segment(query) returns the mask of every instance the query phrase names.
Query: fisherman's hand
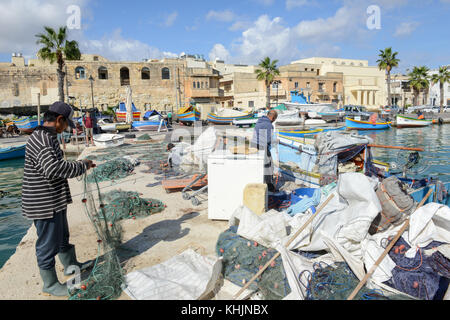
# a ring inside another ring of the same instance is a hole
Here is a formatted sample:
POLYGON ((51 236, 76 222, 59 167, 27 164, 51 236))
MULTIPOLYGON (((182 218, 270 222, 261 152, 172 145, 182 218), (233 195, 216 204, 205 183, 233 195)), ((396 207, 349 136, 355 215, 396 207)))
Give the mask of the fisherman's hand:
POLYGON ((92 169, 90 168, 94 168, 96 167, 96 163, 95 165, 92 160, 84 160, 84 162, 85 162, 87 166, 87 170, 92 169))

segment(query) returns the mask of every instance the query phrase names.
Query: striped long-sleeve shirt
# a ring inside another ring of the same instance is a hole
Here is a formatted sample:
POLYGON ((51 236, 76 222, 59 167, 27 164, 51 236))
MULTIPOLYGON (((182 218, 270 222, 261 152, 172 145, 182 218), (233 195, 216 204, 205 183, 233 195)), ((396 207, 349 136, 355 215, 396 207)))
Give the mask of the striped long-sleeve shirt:
POLYGON ((22 191, 22 214, 27 218, 31 220, 49 219, 53 217, 53 213, 63 210, 67 207, 67 204, 72 203, 71 195, 67 179, 77 177, 85 173, 87 169, 87 164, 82 161, 65 161, 57 139, 56 130, 52 128, 40 126, 33 133, 28 140, 26 150, 22 191))

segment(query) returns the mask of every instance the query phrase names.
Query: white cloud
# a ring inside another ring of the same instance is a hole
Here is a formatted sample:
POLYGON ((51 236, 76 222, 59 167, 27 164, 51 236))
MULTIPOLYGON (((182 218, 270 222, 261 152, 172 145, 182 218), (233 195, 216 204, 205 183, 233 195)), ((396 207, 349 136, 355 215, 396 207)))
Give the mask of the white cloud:
POLYGON ((300 53, 296 47, 296 43, 292 37, 291 28, 283 26, 283 21, 279 16, 271 20, 266 14, 258 18, 251 27, 242 33, 242 37, 233 44, 233 49, 236 53, 234 60, 240 63, 254 63, 268 56, 281 61, 287 61, 296 57, 300 53))
POLYGON ((394 34, 395 37, 407 36, 413 33, 420 24, 417 22, 402 22, 397 28, 394 34))
POLYGON ((33 56, 39 48, 36 44, 36 39, 35 35, 44 31, 43 26, 49 26, 55 28, 66 25, 69 16, 66 12, 69 5, 77 5, 81 7, 82 24, 86 15, 85 5, 89 0, 0 0, 0 6, 1 17, 0 22, 0 53, 22 52, 24 55, 33 56))
POLYGON ((212 10, 207 13, 206 18, 208 20, 215 20, 223 22, 230 22, 234 20, 235 19, 235 15, 231 10, 217 11, 212 10))
POLYGON ((169 27, 173 25, 176 20, 178 16, 178 14, 176 11, 172 13, 167 16, 165 21, 164 24, 167 27, 169 27))
POLYGON ((301 7, 309 5, 315 4, 315 1, 307 0, 286 0, 286 6, 287 10, 292 10, 292 9, 301 7))
POLYGON ((212 50, 210 51, 209 56, 210 61, 214 61, 216 59, 223 60, 227 63, 230 59, 230 54, 228 50, 221 44, 215 44, 212 50))
POLYGON ((176 57, 179 55, 177 54, 169 52, 164 52, 158 49, 140 41, 132 39, 125 39, 121 34, 121 29, 116 29, 112 34, 106 35, 101 39, 97 40, 84 39, 82 36, 81 39, 77 39, 80 45, 80 48, 83 53, 99 54, 113 61, 141 61, 144 59, 151 59, 149 58, 160 59, 166 57, 176 57))

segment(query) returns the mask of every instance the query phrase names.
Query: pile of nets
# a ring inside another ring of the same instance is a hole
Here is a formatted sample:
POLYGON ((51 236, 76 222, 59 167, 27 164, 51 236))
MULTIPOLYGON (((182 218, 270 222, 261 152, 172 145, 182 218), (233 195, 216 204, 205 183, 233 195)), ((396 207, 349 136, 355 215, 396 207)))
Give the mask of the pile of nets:
MULTIPOLYGON (((360 282, 345 262, 338 262, 333 266, 320 262, 313 265, 314 272, 304 271, 299 275, 300 279, 303 275, 303 273, 308 273, 308 283, 303 285, 307 291, 307 295, 306 300, 346 300, 357 286, 360 282)), ((355 297, 354 300, 410 300, 408 297, 400 295, 388 296, 390 297, 385 296, 381 290, 376 290, 370 289, 364 286, 355 297)))
MULTIPOLYGON (((260 245, 245 239, 237 235, 237 227, 234 226, 220 235, 216 245, 216 252, 218 256, 223 257, 223 266, 222 271, 224 278, 239 286, 243 286, 269 261, 273 258, 277 251, 260 245)), ((249 290, 259 291, 267 300, 281 300, 291 292, 282 263, 281 257, 278 257, 271 266, 264 271, 261 276, 250 285, 249 290)))
POLYGON ((446 258, 443 254, 437 251, 428 256, 425 252, 433 248, 437 248, 444 243, 434 241, 424 248, 418 248, 414 257, 410 258, 406 257, 404 253, 410 249, 408 243, 401 237, 389 253, 389 257, 393 260, 396 266, 392 271, 392 278, 384 283, 400 291, 420 299, 429 300, 442 300, 449 285, 450 279, 450 260, 446 258))
POLYGON ((124 178, 130 175, 134 170, 134 164, 130 160, 123 158, 117 159, 108 161, 102 164, 98 165, 98 167, 94 168, 92 173, 88 176, 87 180, 89 183, 98 182, 108 181, 112 181, 124 178))
POLYGON ((143 141, 152 140, 150 136, 148 135, 150 134, 145 134, 141 136, 136 139, 136 140, 141 141, 143 141))
POLYGON ((158 213, 164 210, 166 206, 161 201, 153 199, 147 199, 141 198, 139 193, 128 191, 114 190, 104 195, 104 200, 106 204, 104 207, 106 220, 110 223, 114 224, 122 220, 131 219, 135 219, 149 216, 152 214, 158 213))

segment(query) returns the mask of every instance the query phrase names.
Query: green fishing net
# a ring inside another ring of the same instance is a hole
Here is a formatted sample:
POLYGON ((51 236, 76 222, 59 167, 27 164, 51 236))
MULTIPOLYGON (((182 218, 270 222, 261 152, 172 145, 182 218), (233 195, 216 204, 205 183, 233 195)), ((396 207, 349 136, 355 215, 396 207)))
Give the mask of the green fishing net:
POLYGON ((104 195, 104 200, 106 204, 104 207, 105 212, 105 216, 108 222, 113 224, 125 219, 135 219, 149 216, 149 215, 163 211, 165 207, 164 203, 158 200, 141 198, 139 193, 119 190, 114 190, 104 195))
MULTIPOLYGON (((218 256, 223 257, 223 265, 222 272, 225 278, 233 283, 242 287, 269 261, 273 258, 277 251, 273 249, 267 248, 251 241, 245 239, 237 235, 237 227, 232 227, 220 235, 216 245, 216 252, 218 256)), ((249 287, 250 290, 258 291, 268 300, 281 300, 291 292, 282 263, 281 257, 278 257, 271 266, 264 271, 261 276, 252 283, 249 287)))
POLYGON ((166 206, 160 200, 141 198, 140 193, 117 190, 113 190, 105 194, 101 194, 98 182, 107 179, 116 179, 133 169, 127 161, 121 162, 120 159, 107 162, 94 169, 91 175, 83 177, 84 189, 83 207, 97 235, 98 243, 98 254, 93 268, 87 279, 83 280, 80 286, 69 290, 69 300, 110 300, 117 299, 122 293, 125 286, 125 282, 120 260, 116 251, 122 242, 122 228, 120 222, 126 219, 135 219, 145 217, 163 211, 166 206), (113 170, 123 172, 118 175, 113 170))
MULTIPOLYGON (((338 262, 334 264, 334 266, 322 262, 313 264, 314 272, 304 271, 298 276, 301 280, 303 273, 307 273, 308 283, 303 285, 307 290, 307 295, 306 300, 347 300, 347 299, 358 285, 360 281, 345 262, 338 262)), ((357 293, 353 300, 412 300, 408 297, 403 295, 395 295, 387 296, 380 290, 370 289, 365 286, 357 293)))
POLYGON ((93 171, 87 178, 88 183, 108 181, 112 181, 124 178, 130 175, 134 170, 134 166, 130 160, 123 158, 119 159, 111 160, 99 165, 93 171))
POLYGON ((151 136, 150 138, 149 134, 145 134, 137 138, 138 141, 142 141, 151 140, 151 136))

